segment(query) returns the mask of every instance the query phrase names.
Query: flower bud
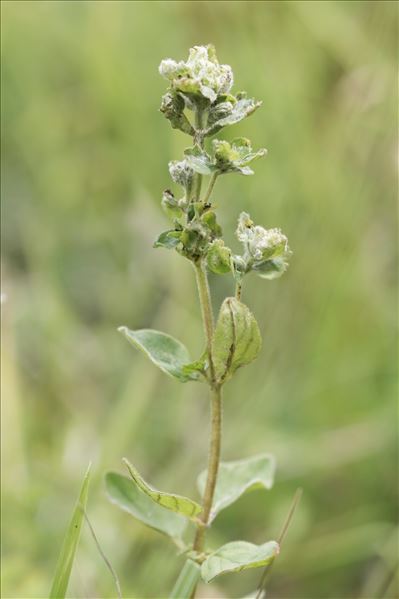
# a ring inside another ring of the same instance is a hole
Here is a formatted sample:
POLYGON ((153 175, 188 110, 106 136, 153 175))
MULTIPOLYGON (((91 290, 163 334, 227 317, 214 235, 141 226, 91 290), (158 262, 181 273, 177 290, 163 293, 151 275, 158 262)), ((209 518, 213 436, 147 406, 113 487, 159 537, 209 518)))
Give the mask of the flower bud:
POLYGON ((254 224, 247 213, 243 212, 240 215, 236 232, 238 239, 243 243, 245 250, 244 258, 246 262, 248 270, 253 270, 263 278, 273 279, 284 273, 288 266, 288 259, 292 253, 289 248, 287 237, 282 233, 280 229, 275 228, 267 230, 260 226, 254 224))
POLYGON ((191 188, 194 174, 193 170, 188 163, 186 159, 181 161, 173 161, 169 162, 169 172, 173 181, 178 184, 184 187, 188 193, 191 188))
POLYGON ((207 261, 208 269, 212 272, 216 274, 223 274, 231 272, 231 250, 226 246, 224 244, 223 240, 219 239, 215 239, 210 245, 207 254, 207 261))
POLYGON ((174 194, 169 190, 164 190, 162 198, 161 205, 166 214, 172 219, 179 219, 182 215, 182 211, 180 207, 178 202, 174 196, 174 194))

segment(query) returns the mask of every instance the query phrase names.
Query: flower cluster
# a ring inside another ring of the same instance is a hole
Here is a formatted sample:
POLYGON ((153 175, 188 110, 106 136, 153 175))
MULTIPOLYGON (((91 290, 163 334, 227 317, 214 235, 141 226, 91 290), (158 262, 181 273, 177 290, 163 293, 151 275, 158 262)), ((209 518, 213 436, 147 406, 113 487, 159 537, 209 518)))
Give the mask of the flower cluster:
POLYGON ((262 103, 251 98, 247 98, 245 92, 238 92, 235 96, 231 92, 233 81, 233 72, 229 65, 219 64, 214 47, 209 45, 191 47, 187 61, 176 61, 169 58, 162 61, 159 67, 160 74, 168 80, 170 85, 168 90, 162 98, 160 110, 170 122, 173 128, 178 129, 191 136, 198 134, 198 130, 192 125, 185 113, 186 109, 197 112, 206 112, 205 119, 200 130, 203 137, 212 136, 225 126, 234 124, 253 113, 262 103))
POLYGON ((229 93, 233 84, 233 73, 230 65, 223 65, 219 64, 214 47, 211 45, 206 46, 196 46, 190 49, 188 61, 181 61, 177 62, 171 59, 166 59, 162 61, 159 67, 159 71, 161 75, 170 81, 171 88, 181 93, 195 96, 199 96, 213 103, 221 95, 229 93))
POLYGON ((240 273, 245 273, 253 270, 262 277, 271 279, 276 278, 285 272, 288 266, 288 260, 292 253, 289 247, 287 238, 278 228, 266 229, 261 226, 254 224, 250 217, 246 212, 242 212, 239 217, 236 232, 237 237, 244 247, 244 252, 243 256, 236 257, 236 262, 240 273))

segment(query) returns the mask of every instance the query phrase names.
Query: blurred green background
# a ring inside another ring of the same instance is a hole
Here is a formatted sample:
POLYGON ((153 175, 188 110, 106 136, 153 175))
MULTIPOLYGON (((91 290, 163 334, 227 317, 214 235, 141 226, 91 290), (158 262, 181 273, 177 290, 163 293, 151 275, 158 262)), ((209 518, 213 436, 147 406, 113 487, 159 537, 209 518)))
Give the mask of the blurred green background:
MULTIPOLYGON (((243 209, 266 227, 280 226, 288 236, 294 253, 288 273, 276 282, 249 279, 243 296, 258 318, 265 341, 261 356, 226 387, 223 458, 235 459, 266 451, 276 454, 279 471, 273 491, 250 493, 219 517, 209 539, 212 546, 240 538, 259 543, 277 536, 297 486, 303 487, 304 495, 270 582, 270 597, 296 599, 397 597, 391 576, 397 562, 396 527, 396 274, 395 264, 397 3, 391 2, 2 2, 3 291, 8 297, 3 306, 3 598, 43 598, 48 593, 62 537, 88 461, 93 461, 95 474, 89 500, 89 516, 103 548, 119 574, 125 598, 165 598, 182 563, 164 539, 106 502, 102 476, 108 468, 122 470, 120 459, 124 454, 159 488, 195 496, 195 475, 206 465, 208 406, 201 385, 180 385, 160 374, 115 331, 118 325, 159 328, 180 338, 196 356, 203 348, 202 328, 191 266, 175 253, 151 248, 153 240, 168 224, 160 208, 161 191, 170 185, 167 161, 180 158, 190 139, 171 128, 157 109, 166 86, 156 70, 162 57, 185 59, 191 45, 214 42, 221 62, 233 65, 237 90, 244 89, 264 104, 251 118, 225 131, 228 139, 242 134, 269 150, 269 156, 255 165, 255 177, 227 176, 218 182, 215 195, 227 239, 239 250, 233 234, 238 213, 243 209)), ((114 597, 114 585, 85 527, 68 595, 75 598, 114 597)), ((261 572, 253 570, 201 588, 200 597, 238 598, 253 590, 261 572)), ((228 276, 211 279, 216 308, 233 287, 228 276)))

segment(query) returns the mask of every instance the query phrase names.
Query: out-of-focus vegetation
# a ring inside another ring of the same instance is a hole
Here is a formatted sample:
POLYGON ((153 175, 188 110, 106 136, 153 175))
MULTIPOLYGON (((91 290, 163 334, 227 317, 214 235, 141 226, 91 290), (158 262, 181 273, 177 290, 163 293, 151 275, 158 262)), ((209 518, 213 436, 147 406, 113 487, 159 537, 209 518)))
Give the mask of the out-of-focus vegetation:
MULTIPOLYGON (((243 134, 270 151, 268 157, 256 164, 254 178, 226 177, 218 182, 216 192, 222 223, 233 245, 236 218, 243 208, 266 227, 281 226, 294 252, 288 274, 275 282, 250 279, 243 294, 260 323, 265 342, 261 357, 226 387, 223 457, 232 460, 268 450, 277 456, 278 474, 274 490, 249 494, 218 518, 209 539, 214 546, 239 538, 258 543, 277 536, 297 485, 305 492, 270 582, 270 597, 297 599, 395 597, 395 583, 388 582, 397 560, 396 533, 397 500, 395 379, 397 370, 395 237, 396 157, 396 2, 34 2, 14 1, 2 5, 3 217, 3 355, 3 598, 43 598, 48 593, 67 522, 87 463, 94 461, 88 513, 102 547, 119 574, 125 598, 166 597, 182 564, 164 539, 106 502, 102 477, 106 468, 120 469, 120 458, 126 454, 157 487, 195 496, 195 474, 204 468, 207 449, 208 405, 201 386, 168 380, 116 332, 117 325, 156 327, 180 338, 195 356, 202 348, 202 328, 191 266, 175 253, 152 249, 152 241, 167 223, 160 209, 161 191, 170 185, 166 162, 179 158, 190 139, 172 129, 157 109, 166 85, 156 71, 162 57, 186 58, 190 45, 214 42, 220 61, 233 65, 237 85, 264 102, 256 115, 229 130, 231 137, 243 134)), ((113 583, 86 528, 83 532, 70 587, 70 597, 116 596, 113 583)), ((250 571, 244 575, 231 575, 210 588, 202 586, 201 597, 242 597, 256 585, 260 572, 250 571)), ((212 277, 216 307, 232 285, 229 278, 212 277)))

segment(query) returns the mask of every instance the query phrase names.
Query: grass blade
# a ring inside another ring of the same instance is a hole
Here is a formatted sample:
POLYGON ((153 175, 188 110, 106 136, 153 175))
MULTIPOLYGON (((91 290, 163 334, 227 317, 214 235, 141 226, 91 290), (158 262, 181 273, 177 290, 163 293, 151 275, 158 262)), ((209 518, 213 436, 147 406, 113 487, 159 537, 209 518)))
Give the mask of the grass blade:
POLYGON ((172 591, 168 599, 190 599, 200 577, 201 571, 200 567, 197 563, 188 558, 183 567, 172 591))
POLYGON ((79 540, 81 528, 84 517, 84 511, 86 508, 91 465, 89 465, 83 481, 79 497, 73 512, 72 517, 65 535, 63 543, 57 564, 53 582, 49 596, 49 599, 64 599, 68 586, 71 571, 75 555, 79 540))

